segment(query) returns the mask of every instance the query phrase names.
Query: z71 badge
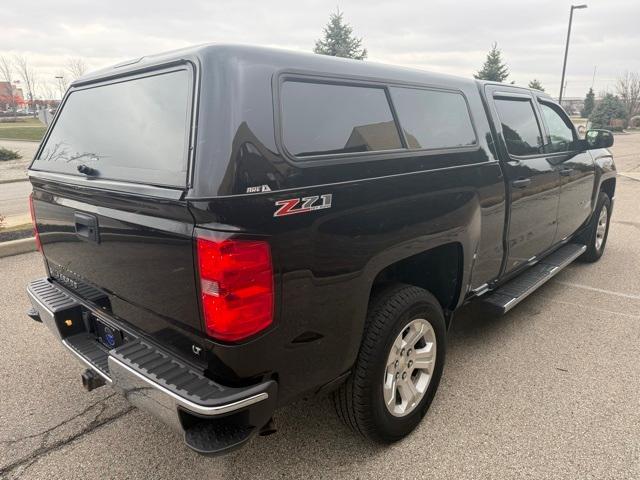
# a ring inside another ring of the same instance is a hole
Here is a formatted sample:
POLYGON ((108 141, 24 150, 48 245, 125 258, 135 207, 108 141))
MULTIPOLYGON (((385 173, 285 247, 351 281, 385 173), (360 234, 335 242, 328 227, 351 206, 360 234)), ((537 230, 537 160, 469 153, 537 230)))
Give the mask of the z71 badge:
POLYGON ((324 194, 317 196, 313 196, 276 201, 275 204, 278 207, 274 214, 274 217, 279 217, 310 212, 316 210, 331 208, 332 204, 332 194, 324 194))

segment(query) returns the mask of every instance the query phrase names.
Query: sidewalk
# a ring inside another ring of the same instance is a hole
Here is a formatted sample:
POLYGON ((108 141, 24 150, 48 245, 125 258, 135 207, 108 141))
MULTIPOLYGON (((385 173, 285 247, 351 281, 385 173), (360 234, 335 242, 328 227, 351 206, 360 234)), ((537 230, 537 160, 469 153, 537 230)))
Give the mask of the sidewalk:
POLYGON ((39 142, 0 140, 0 147, 14 150, 22 155, 22 159, 9 161, 0 161, 0 184, 15 181, 26 180, 26 169, 33 158, 39 145, 39 142))
POLYGON ((19 181, 10 183, 0 184, 0 214, 5 217, 3 227, 12 227, 30 222, 29 205, 28 198, 32 190, 31 184, 27 181, 19 181))
POLYGON ((0 229, 0 233, 5 229, 7 229, 19 226, 27 225, 31 225, 31 217, 29 213, 24 214, 10 215, 5 217, 5 219, 2 225, 3 229, 0 229))

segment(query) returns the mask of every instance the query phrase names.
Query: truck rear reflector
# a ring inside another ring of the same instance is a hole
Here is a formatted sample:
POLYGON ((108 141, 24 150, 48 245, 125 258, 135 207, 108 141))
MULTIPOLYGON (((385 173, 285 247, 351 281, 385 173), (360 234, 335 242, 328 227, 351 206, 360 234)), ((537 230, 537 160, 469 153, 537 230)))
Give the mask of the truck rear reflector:
POLYGON ((273 322, 273 271, 269 244, 263 241, 230 239, 218 241, 197 237, 197 257, 200 279, 201 301, 206 333, 213 338, 230 342, 243 340, 267 328, 273 322))
POLYGON ((34 208, 33 197, 33 192, 29 196, 29 206, 33 229, 35 240, 36 247, 38 251, 43 252, 42 247, 37 227, 34 208))

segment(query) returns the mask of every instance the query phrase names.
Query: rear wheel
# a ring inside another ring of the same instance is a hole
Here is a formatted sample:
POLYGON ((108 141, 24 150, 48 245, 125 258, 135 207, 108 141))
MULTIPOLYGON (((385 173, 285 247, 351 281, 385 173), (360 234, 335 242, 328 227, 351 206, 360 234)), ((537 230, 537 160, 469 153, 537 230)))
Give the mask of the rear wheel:
POLYGON ((391 442, 398 440, 410 433, 417 425, 425 414, 435 394, 443 369, 446 347, 444 315, 438 302, 428 291, 412 286, 399 284, 387 288, 378 293, 371 302, 361 348, 352 374, 344 385, 333 394, 334 405, 343 422, 357 432, 376 441, 391 442))
POLYGON ((610 221, 611 203, 607 193, 600 191, 593 216, 587 228, 580 238, 586 244, 587 249, 579 259, 586 262, 594 262, 600 259, 604 252, 608 235, 610 221))

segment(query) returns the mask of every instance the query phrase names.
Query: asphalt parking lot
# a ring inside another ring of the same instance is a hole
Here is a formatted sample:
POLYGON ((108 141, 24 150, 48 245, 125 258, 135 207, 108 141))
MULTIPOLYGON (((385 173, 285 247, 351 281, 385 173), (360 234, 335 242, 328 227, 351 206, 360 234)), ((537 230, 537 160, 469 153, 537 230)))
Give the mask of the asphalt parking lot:
MULTIPOLYGON (((503 318, 482 316, 472 304, 458 314, 449 337, 448 357, 444 377, 432 406, 417 432, 393 446, 381 447, 365 442, 340 425, 327 398, 303 400, 277 412, 278 434, 253 440, 247 447, 224 457, 204 458, 183 447, 182 441, 158 421, 131 407, 107 386, 86 394, 79 380, 82 368, 44 328, 24 315, 29 303, 24 292, 28 281, 43 274, 42 260, 37 252, 0 260, 0 477, 37 479, 146 478, 349 478, 556 479, 639 479, 640 471, 640 181, 620 175, 606 255, 596 264, 573 264, 503 318)), ((616 137, 619 172, 640 172, 640 133, 630 137, 616 137)))

